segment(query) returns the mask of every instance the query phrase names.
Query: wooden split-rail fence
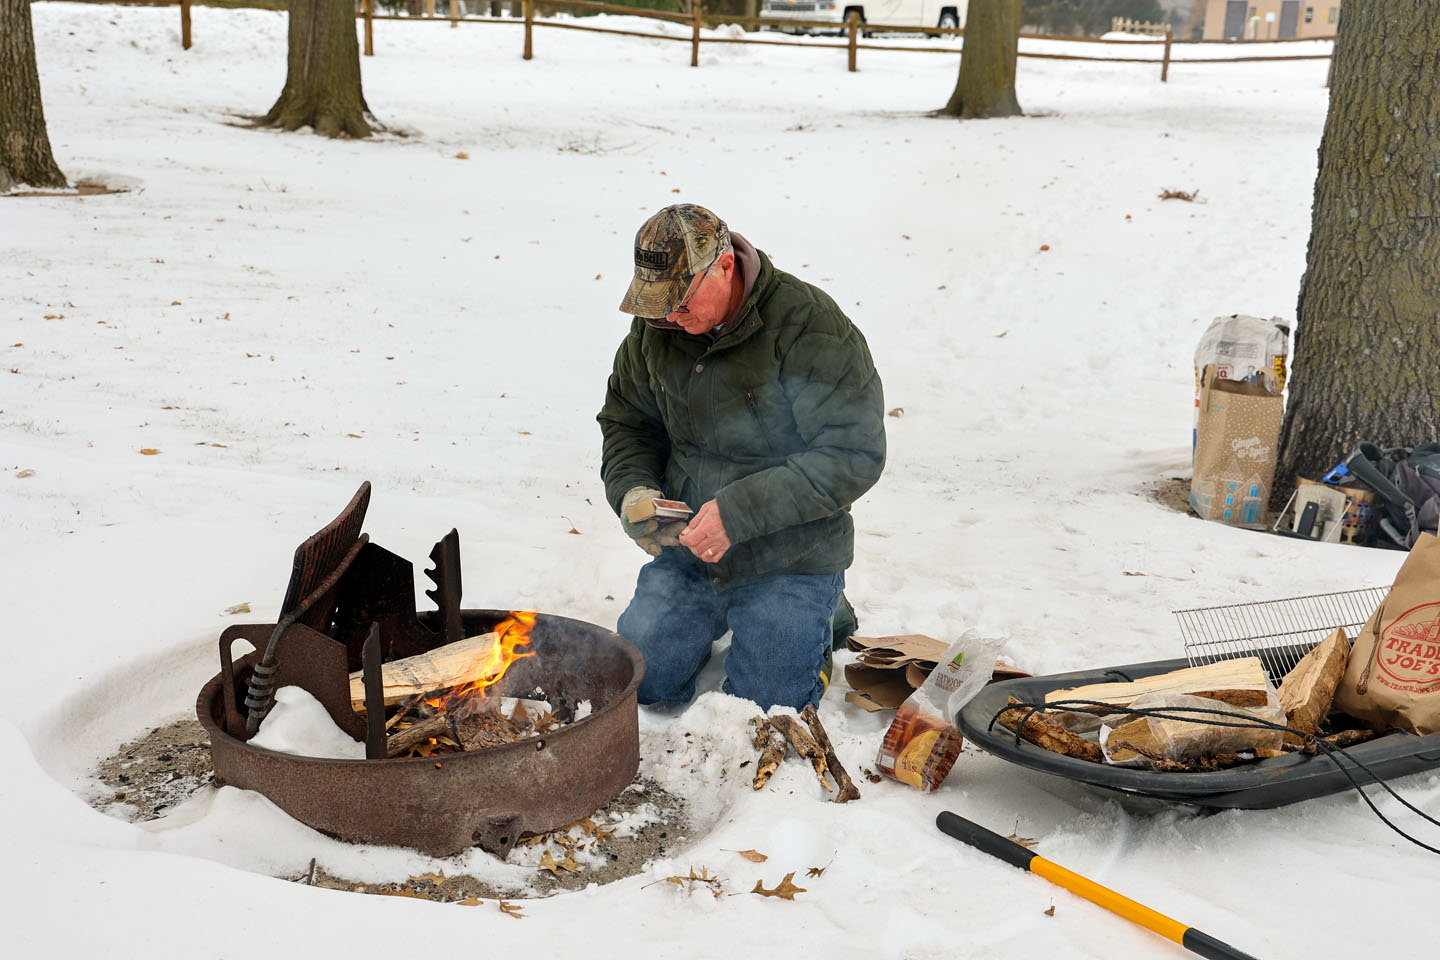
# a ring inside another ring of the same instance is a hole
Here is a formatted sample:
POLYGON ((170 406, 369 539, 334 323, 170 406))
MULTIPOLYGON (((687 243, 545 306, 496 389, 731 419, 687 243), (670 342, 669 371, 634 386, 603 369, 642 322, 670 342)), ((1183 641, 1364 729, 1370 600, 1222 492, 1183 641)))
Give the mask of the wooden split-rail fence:
MULTIPOLYGON (((537 0, 505 0, 510 7, 521 6, 519 17, 461 15, 460 0, 441 0, 449 5, 445 15, 436 16, 436 0, 424 0, 425 16, 415 16, 375 13, 375 0, 359 0, 356 18, 363 21, 365 55, 374 56, 374 21, 401 21, 414 23, 487 24, 523 26, 523 60, 534 58, 533 31, 538 27, 573 30, 689 43, 691 67, 698 67, 701 44, 762 44, 824 50, 845 49, 848 71, 856 72, 859 50, 955 54, 963 52, 964 28, 902 26, 860 22, 855 11, 844 22, 733 16, 707 17, 701 2, 692 3, 689 13, 632 8, 596 0, 566 0, 562 3, 545 2, 546 9, 584 10, 688 25, 688 35, 665 34, 587 24, 581 19, 555 19, 536 16, 537 0), (702 30, 723 24, 735 24, 743 27, 840 31, 843 41, 831 43, 724 36, 704 36, 702 30), (929 37, 961 37, 963 46, 914 46, 866 43, 862 40, 876 33, 922 34, 929 37)), ((1153 40, 1113 40, 1073 36, 1021 33, 1021 39, 1097 44, 1120 44, 1128 48, 1152 45, 1163 45, 1160 57, 1099 56, 1019 50, 1020 58, 1160 65, 1160 81, 1167 82, 1171 64, 1262 62, 1331 59, 1333 53, 1274 56, 1188 57, 1172 60, 1172 48, 1181 45, 1248 42, 1234 41, 1176 40, 1168 26, 1161 37, 1153 40)), ((139 5, 180 5, 182 47, 192 47, 191 0, 118 0, 139 5)), ((283 10, 286 4, 272 0, 208 0, 202 5, 283 10)), ((1263 41, 1273 43, 1335 40, 1331 36, 1263 41)), ((113 3, 117 0, 79 0, 83 2, 113 3)), ((500 5, 489 3, 493 11, 500 5)))

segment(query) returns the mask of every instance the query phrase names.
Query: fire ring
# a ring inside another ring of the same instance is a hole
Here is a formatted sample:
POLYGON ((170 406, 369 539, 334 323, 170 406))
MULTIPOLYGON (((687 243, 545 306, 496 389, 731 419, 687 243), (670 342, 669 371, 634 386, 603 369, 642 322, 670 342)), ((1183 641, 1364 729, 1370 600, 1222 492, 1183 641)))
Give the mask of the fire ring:
POLYGON ((461 637, 485 633, 510 614, 502 610, 459 610, 458 536, 453 530, 433 550, 436 612, 414 612, 412 567, 357 533, 370 495, 367 482, 337 519, 297 549, 291 584, 279 623, 234 625, 219 639, 221 671, 200 690, 195 710, 210 739, 216 784, 256 790, 302 823, 345 841, 407 846, 437 856, 450 856, 474 844, 503 859, 522 836, 545 833, 591 814, 630 785, 639 767, 637 691, 645 669, 638 649, 614 632, 582 621, 540 613, 530 634, 531 656, 515 661, 495 689, 501 696, 523 696, 538 689, 558 706, 590 701, 591 714, 534 738, 434 757, 385 758, 383 709, 366 709, 369 722, 351 707, 349 674, 361 668, 378 708, 380 662, 427 651, 461 637), (343 760, 296 756, 248 744, 276 688, 297 685, 314 695, 343 730, 367 744, 367 760, 343 760), (242 638, 256 649, 234 661, 231 647, 242 638))

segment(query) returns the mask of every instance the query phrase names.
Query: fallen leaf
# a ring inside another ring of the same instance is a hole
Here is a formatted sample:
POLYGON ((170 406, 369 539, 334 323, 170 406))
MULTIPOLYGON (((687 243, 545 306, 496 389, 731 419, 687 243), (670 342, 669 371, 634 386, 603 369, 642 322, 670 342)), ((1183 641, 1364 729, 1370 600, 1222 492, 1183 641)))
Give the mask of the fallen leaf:
POLYGON ((828 867, 810 867, 807 872, 807 877, 821 877, 827 868, 828 867))
POLYGON ((1008 335, 1008 330, 1006 330, 995 336, 996 339, 1004 338, 1008 335))
POLYGON ((172 301, 171 305, 176 306, 181 305, 181 302, 177 300, 173 301, 172 301))
POLYGON ((937 290, 943 290, 947 289, 947 285, 943 284, 942 284, 937 287, 937 290))
POLYGON ((671 883, 688 890, 692 884, 697 883, 706 885, 717 899, 721 898, 725 892, 723 888, 723 879, 709 874, 708 868, 702 866, 698 875, 692 866, 688 876, 673 876, 665 878, 665 882, 671 883))
POLYGON ((581 535, 580 531, 572 526, 568 533, 574 535, 581 535))
POLYGON ((758 863, 767 862, 768 856, 758 852, 758 851, 751 849, 738 852, 740 856, 751 862, 758 863))
POLYGON ((45 315, 44 319, 48 320, 63 319, 65 315, 61 314, 54 314, 52 315, 45 315))
POLYGON ((564 860, 559 861, 555 860, 548 849, 544 854, 538 868, 548 870, 557 877, 561 875, 561 869, 572 873, 579 873, 580 866, 568 853, 564 860))
POLYGON ((794 875, 793 871, 785 876, 776 888, 767 890, 759 880, 751 893, 769 897, 776 897, 793 901, 796 893, 806 892, 806 888, 797 887, 791 882, 794 875))
POLYGON ((464 151, 455 153, 455 159, 465 160, 469 159, 469 154, 464 151))
POLYGON ((354 433, 347 433, 346 437, 353 438, 363 438, 363 435, 358 434, 354 433))
POLYGON ((1012 841, 1023 847, 1030 848, 1038 843, 1037 839, 1018 836, 1016 833, 1013 833, 1006 838, 1012 841))
POLYGON ((1055 914, 1055 907, 1053 903, 1049 908, 1043 911, 1044 915, 1053 917, 1055 914))
POLYGON ((527 436, 532 435, 532 432, 527 430, 521 430, 517 431, 518 435, 522 435, 527 436))
POLYGON ((1049 251, 1051 247, 1047 244, 1042 244, 1039 248, 1041 252, 1049 251))
POLYGON ((904 407, 897 407, 888 411, 887 415, 892 417, 899 418, 904 416, 904 407))
POLYGON ((678 188, 674 188, 673 190, 672 188, 672 193, 676 193, 677 194, 681 192, 682 191, 678 188))
POLYGON ((160 453, 160 450, 156 448, 141 448, 139 452, 143 455, 156 455, 160 453))
POLYGON ((243 602, 229 607, 222 611, 222 615, 232 615, 242 613, 248 613, 252 611, 248 602, 243 602))
POLYGON ((1122 571, 1123 575, 1128 576, 1148 576, 1144 572, 1134 571, 1122 571))
MULTIPOLYGON (((23 342, 18 342, 11 345, 14 348, 19 348, 24 346, 23 342)), ((597 277, 598 280, 598 274, 597 277)))
POLYGON ((484 901, 477 897, 471 897, 457 902, 457 905, 466 906, 475 906, 482 905, 484 901))
POLYGON ((35 469, 26 468, 17 472, 15 476, 21 479, 33 476, 35 473, 35 469))
POLYGON ((602 275, 601 273, 597 273, 594 278, 594 280, 600 280, 602 279, 602 275))
POLYGON ((524 918, 521 905, 512 903, 499 899, 498 904, 500 910, 516 918, 524 918))

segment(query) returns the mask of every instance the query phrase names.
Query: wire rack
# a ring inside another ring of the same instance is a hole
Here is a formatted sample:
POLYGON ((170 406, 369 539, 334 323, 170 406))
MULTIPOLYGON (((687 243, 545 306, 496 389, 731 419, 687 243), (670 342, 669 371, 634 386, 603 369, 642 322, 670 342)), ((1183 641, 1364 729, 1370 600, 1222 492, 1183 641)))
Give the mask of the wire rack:
POLYGON ((1174 611, 1178 620, 1186 658, 1194 666, 1245 656, 1258 656, 1273 683, 1284 677, 1308 651, 1342 626, 1351 642, 1388 593, 1390 587, 1384 586, 1250 603, 1215 606, 1174 611))

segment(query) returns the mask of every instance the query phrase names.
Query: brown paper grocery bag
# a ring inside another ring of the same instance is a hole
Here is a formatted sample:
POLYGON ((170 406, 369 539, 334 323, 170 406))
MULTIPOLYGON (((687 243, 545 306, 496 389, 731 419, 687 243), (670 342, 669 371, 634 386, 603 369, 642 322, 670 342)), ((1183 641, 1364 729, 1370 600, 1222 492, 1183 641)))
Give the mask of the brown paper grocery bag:
POLYGON ((1196 435, 1190 505, 1201 518, 1251 528, 1264 528, 1267 523, 1269 498, 1274 476, 1278 439, 1283 413, 1283 398, 1263 384, 1219 379, 1214 365, 1207 365, 1203 371, 1196 435))
POLYGON ((1422 736, 1440 731, 1440 538, 1423 533, 1399 570, 1389 594, 1362 629, 1354 642, 1348 666, 1335 697, 1335 706, 1379 731, 1393 725, 1422 736))

